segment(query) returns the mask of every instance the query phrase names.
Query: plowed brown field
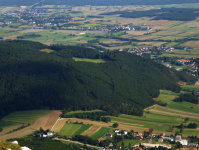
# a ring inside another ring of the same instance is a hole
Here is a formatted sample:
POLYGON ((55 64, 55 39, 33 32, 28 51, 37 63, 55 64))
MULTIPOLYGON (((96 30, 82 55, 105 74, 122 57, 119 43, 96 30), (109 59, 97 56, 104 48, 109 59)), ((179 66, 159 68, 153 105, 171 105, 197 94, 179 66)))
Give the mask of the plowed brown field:
POLYGON ((54 124, 59 117, 62 113, 61 111, 53 111, 50 115, 46 123, 44 129, 43 127, 44 130, 49 129, 51 129, 54 124))
POLYGON ((53 131, 56 132, 60 132, 60 131, 63 127, 65 124, 67 120, 68 122, 68 118, 63 118, 59 120, 53 128, 52 132, 53 131))
POLYGON ((47 128, 48 127, 52 127, 56 120, 59 116, 61 112, 59 111, 53 111, 52 113, 42 117, 35 121, 33 125, 30 126, 25 128, 12 133, 1 136, 0 135, 0 139, 5 140, 13 138, 19 138, 25 136, 34 132, 35 131, 40 129, 41 126, 45 131, 47 128))
POLYGON ((101 127, 97 126, 92 126, 91 128, 82 134, 83 135, 84 135, 87 136, 85 135, 90 136, 94 133, 98 131, 101 127))

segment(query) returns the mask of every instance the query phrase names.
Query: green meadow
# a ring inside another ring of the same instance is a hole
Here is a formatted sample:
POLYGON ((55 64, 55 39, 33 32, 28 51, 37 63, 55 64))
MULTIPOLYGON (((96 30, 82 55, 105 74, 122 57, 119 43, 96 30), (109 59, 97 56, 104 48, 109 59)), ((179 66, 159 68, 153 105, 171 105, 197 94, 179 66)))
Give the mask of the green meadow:
POLYGON ((176 93, 166 90, 160 90, 160 94, 159 97, 154 99, 154 100, 159 101, 161 100, 163 102, 167 102, 167 103, 176 98, 180 95, 180 93, 176 93))
POLYGON ((168 107, 174 109, 180 110, 188 112, 197 113, 199 113, 199 105, 193 104, 194 103, 184 102, 172 102, 168 104, 168 107))
MULTIPOLYGON (((117 118, 123 118, 120 120, 124 119, 133 120, 132 124, 134 121, 134 123, 138 122, 136 123, 142 122, 144 124, 150 124, 154 125, 161 124, 176 124, 181 123, 181 118, 173 116, 169 116, 157 114, 151 113, 145 113, 144 112, 143 117, 140 117, 128 115, 121 115, 117 118)), ((115 118, 114 119, 115 121, 115 118)))
POLYGON ((83 125, 72 135, 74 138, 75 135, 79 135, 88 130, 91 126, 92 125, 83 125))
POLYGON ((10 114, 2 119, 4 121, 6 121, 20 124, 24 124, 33 122, 41 117, 46 115, 52 113, 53 110, 46 110, 48 109, 42 110, 43 109, 39 110, 35 110, 21 111, 17 111, 10 114))
POLYGON ((199 89, 199 85, 193 85, 195 86, 191 85, 184 85, 180 87, 183 89, 189 89, 190 91, 194 90, 198 91, 199 89))
POLYGON ((10 121, 8 121, 0 120, 0 128, 4 128, 3 129, 7 128, 11 126, 17 125, 18 123, 10 121))
POLYGON ((98 138, 104 137, 106 133, 108 133, 111 129, 110 128, 102 127, 98 130, 98 131, 91 135, 91 138, 95 140, 100 139, 98 138))
POLYGON ((140 142, 140 140, 139 140, 126 139, 118 143, 117 144, 117 145, 122 146, 122 142, 125 144, 123 145, 128 147, 130 142, 130 146, 132 146, 140 142))

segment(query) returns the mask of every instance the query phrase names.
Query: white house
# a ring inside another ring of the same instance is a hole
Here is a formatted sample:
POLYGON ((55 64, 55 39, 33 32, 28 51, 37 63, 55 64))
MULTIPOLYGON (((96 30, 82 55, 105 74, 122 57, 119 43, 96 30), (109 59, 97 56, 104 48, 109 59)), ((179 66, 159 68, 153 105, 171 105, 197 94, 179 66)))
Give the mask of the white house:
POLYGON ((119 131, 119 129, 115 129, 115 133, 118 133, 119 131))
POLYGON ((47 135, 49 137, 53 136, 53 133, 52 132, 48 132, 47 135))
POLYGON ((119 132, 118 131, 117 136, 121 136, 121 132, 119 132))
POLYGON ((183 139, 180 141, 179 142, 184 146, 188 145, 188 141, 183 139))
POLYGON ((124 135, 127 135, 128 132, 125 130, 124 131, 124 135))
POLYGON ((48 136, 47 135, 43 135, 44 138, 48 136))

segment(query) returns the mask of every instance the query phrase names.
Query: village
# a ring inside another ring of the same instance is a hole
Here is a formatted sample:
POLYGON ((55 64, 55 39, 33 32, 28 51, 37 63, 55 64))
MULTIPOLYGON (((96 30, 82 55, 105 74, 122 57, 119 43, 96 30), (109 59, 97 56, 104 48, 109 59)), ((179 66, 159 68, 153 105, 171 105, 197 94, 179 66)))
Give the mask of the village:
MULTIPOLYGON (((104 145, 104 147, 99 150, 118 149, 128 150, 131 148, 130 147, 134 147, 134 149, 132 150, 143 150, 141 149, 164 147, 168 149, 170 149, 176 145, 180 148, 183 146, 188 147, 198 147, 198 144, 194 144, 189 141, 185 139, 183 139, 181 135, 177 135, 173 136, 174 135, 168 136, 164 133, 156 133, 150 132, 154 130, 152 129, 148 132, 144 131, 144 133, 131 131, 132 132, 127 132, 126 130, 122 130, 116 129, 111 132, 107 133, 104 137, 100 138, 97 140, 98 142, 95 146, 99 147, 103 146, 102 142, 105 140, 105 141, 109 141, 108 145, 104 145), (111 141, 115 141, 115 139, 121 139, 117 141, 120 141, 124 139, 138 140, 140 141, 138 144, 132 145, 129 143, 129 147, 125 147, 123 141, 122 144, 120 146, 116 144, 116 145, 111 142, 111 141)), ((60 135, 58 137, 56 133, 49 132, 45 134, 41 133, 37 134, 37 136, 45 138, 52 138, 55 140, 62 140, 64 141, 65 139, 69 141, 73 142, 73 137, 68 137, 60 135)), ((79 149, 84 149, 79 147, 79 149)))

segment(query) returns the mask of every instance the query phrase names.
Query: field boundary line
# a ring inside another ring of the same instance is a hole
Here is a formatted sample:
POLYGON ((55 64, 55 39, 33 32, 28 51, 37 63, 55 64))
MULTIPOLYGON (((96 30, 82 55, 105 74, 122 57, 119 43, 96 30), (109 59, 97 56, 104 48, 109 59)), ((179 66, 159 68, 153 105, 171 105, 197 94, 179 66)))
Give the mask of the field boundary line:
POLYGON ((96 131, 89 135, 87 136, 91 136, 100 130, 102 127, 100 126, 96 131))
POLYGON ((91 128, 93 127, 91 125, 88 129, 80 134, 81 135, 87 131, 91 128))
POLYGON ((56 121, 52 127, 50 131, 52 131, 54 127, 57 123, 60 119, 61 120, 60 116, 56 121))

